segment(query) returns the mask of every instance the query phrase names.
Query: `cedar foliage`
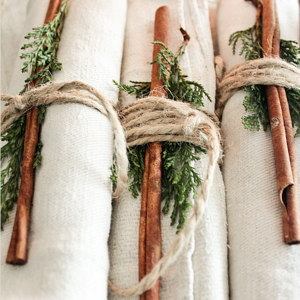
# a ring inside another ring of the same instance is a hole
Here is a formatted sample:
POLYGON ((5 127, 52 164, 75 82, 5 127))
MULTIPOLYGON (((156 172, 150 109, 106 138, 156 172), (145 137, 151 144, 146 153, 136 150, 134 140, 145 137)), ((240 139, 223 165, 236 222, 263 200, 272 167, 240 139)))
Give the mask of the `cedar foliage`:
MULTIPOLYGON (((200 160, 200 153, 206 153, 206 150, 193 144, 184 142, 163 142, 162 167, 162 192, 161 199, 164 204, 162 210, 164 214, 168 214, 172 201, 173 207, 171 218, 171 226, 177 223, 177 231, 183 228, 187 220, 186 213, 192 204, 188 197, 193 192, 195 198, 197 190, 201 183, 201 179, 193 166, 194 162, 200 160)), ((163 46, 157 56, 157 59, 150 64, 159 64, 159 80, 163 77, 165 89, 168 93, 168 98, 178 101, 193 103, 196 108, 204 105, 203 101, 204 97, 211 101, 210 97, 202 85, 194 81, 188 80, 187 75, 182 74, 179 63, 179 59, 184 53, 186 45, 180 48, 180 51, 176 54, 172 53, 162 42, 153 42, 153 44, 159 44, 163 46), (170 75, 168 80, 167 72, 170 75)), ((134 197, 137 197, 141 191, 144 168, 145 153, 147 145, 141 145, 128 149, 129 169, 129 177, 131 181, 129 189, 134 197)), ((150 82, 143 82, 131 81, 132 85, 128 85, 124 84, 120 85, 114 81, 119 88, 131 95, 135 95, 137 99, 150 95, 150 82)))

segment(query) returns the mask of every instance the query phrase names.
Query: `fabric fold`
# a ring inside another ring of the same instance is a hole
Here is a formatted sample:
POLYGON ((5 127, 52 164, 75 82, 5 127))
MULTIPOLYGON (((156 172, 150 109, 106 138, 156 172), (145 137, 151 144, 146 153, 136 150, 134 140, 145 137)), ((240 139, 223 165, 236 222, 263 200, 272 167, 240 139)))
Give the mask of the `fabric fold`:
MULTIPOLYGON (((64 104, 47 107, 46 117, 41 129, 42 153, 42 164, 36 171, 34 196, 32 209, 28 264, 21 267, 8 266, 5 261, 14 219, 14 212, 12 212, 2 234, 2 287, 1 292, 3 299, 106 299, 109 262, 107 242, 110 228, 112 191, 110 176, 113 156, 113 137, 111 125, 106 116, 91 108, 78 104, 64 104)), ((126 1, 119 0, 109 1, 92 0, 87 2, 76 0, 71 0, 69 5, 58 53, 58 60, 63 64, 63 70, 54 74, 54 81, 58 82, 63 81, 80 80, 96 88, 115 105, 118 98, 118 90, 113 84, 112 79, 119 80, 126 18, 126 1)), ((31 0, 28 4, 23 36, 29 32, 32 27, 42 26, 49 0, 31 0), (34 15, 39 22, 32 21, 34 15)), ((24 80, 29 74, 21 74, 22 61, 17 60, 8 92, 16 94, 22 89, 24 80)))
MULTIPOLYGON (((201 83, 214 100, 215 94, 215 76, 213 62, 213 51, 208 16, 208 7, 206 1, 142 1, 130 0, 128 4, 127 22, 125 36, 125 44, 121 78, 121 83, 129 84, 129 80, 144 81, 151 81, 152 45, 154 33, 154 19, 156 9, 163 5, 168 5, 170 9, 172 34, 171 39, 171 51, 176 52, 179 48, 183 39, 179 30, 181 26, 186 29, 191 38, 186 52, 180 62, 183 74, 188 74, 190 79, 201 83)), ((215 179, 214 186, 203 221, 182 255, 166 272, 161 281, 161 299, 228 299, 227 262, 227 237, 224 186, 219 168, 215 173, 215 179)), ((123 288, 132 286, 138 282, 138 248, 140 211, 141 201, 140 196, 136 199, 132 198, 131 193, 127 190, 124 195, 113 203, 112 223, 109 241, 110 261, 110 280, 119 287, 123 288)), ((163 254, 167 251, 176 235, 176 227, 170 227, 170 213, 161 217, 162 237, 162 250, 163 254)), ((196 165, 197 171, 206 170, 207 158, 202 154, 200 163, 196 165)), ((121 105, 125 105, 134 101, 134 97, 121 93, 121 105)), ((213 111, 215 104, 205 100, 205 107, 213 111)), ((122 298, 110 292, 109 299, 120 299, 122 298)), ((139 297, 129 297, 126 299, 139 299, 139 297)), ((193 201, 192 194, 189 199, 193 201)))
MULTIPOLYGON (((228 101, 223 112, 222 127, 225 143, 225 153, 223 171, 227 195, 227 205, 229 236, 229 274, 232 299, 300 299, 300 265, 299 261, 300 249, 299 245, 289 246, 283 243, 282 230, 282 215, 277 188, 273 149, 270 130, 250 131, 245 129, 242 123, 241 117, 247 114, 243 106, 243 100, 246 95, 245 91, 239 91, 228 101)), ((219 3, 218 16, 218 31, 220 55, 223 57, 227 70, 239 63, 244 61, 244 57, 238 56, 241 47, 241 43, 237 44, 236 56, 232 54, 232 48, 228 44, 229 36, 239 30, 244 30, 250 27, 255 23, 256 9, 251 3, 237 0, 224 0, 219 3)), ((295 0, 287 2, 282 0, 276 1, 282 39, 299 41, 299 1, 295 0)), ((298 136, 295 140, 297 158, 300 158, 300 141, 298 136)), ((300 168, 300 161, 298 160, 298 177, 300 168)))

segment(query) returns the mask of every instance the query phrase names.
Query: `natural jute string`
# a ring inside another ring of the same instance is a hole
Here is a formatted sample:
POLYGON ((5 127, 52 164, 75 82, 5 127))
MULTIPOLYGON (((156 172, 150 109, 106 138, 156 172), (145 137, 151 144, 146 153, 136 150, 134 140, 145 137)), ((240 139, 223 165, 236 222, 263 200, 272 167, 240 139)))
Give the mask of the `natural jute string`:
MULTIPOLYGON (((219 129, 215 115, 202 108, 196 110, 191 104, 155 97, 149 97, 135 101, 120 110, 119 115, 124 128, 128 146, 133 146, 156 141, 162 141, 191 142, 208 150, 209 161, 206 175, 196 197, 192 215, 185 226, 175 238, 169 250, 154 267, 151 272, 147 275, 136 285, 130 288, 122 289, 115 286, 109 281, 109 285, 112 291, 123 296, 140 295, 151 288, 168 267, 175 261, 191 238, 205 210, 213 181, 214 170, 221 152, 219 129)), ((1 118, 3 134, 12 123, 28 110, 35 106, 51 104, 80 103, 95 108, 108 117, 112 123, 115 137, 114 149, 117 162, 118 173, 118 186, 121 182, 117 195, 123 190, 127 180, 127 159, 124 132, 113 107, 102 95, 93 88, 81 82, 74 81, 67 83, 52 83, 29 91, 20 96, 2 95, 2 100, 8 101, 9 106, 2 114, 1 118)))
POLYGON ((207 173, 195 200, 192 215, 185 226, 175 238, 170 248, 155 266, 150 273, 143 278, 138 284, 132 287, 124 289, 120 289, 109 282, 110 289, 121 296, 137 296, 150 289, 170 265, 174 263, 192 236, 203 215, 209 195, 213 181, 214 172, 220 153, 220 140, 219 129, 215 122, 216 117, 204 109, 198 110, 194 108, 189 104, 166 99, 165 98, 149 97, 135 101, 130 105, 125 107, 120 111, 119 115, 124 128, 128 144, 132 146, 155 141, 177 141, 190 142, 208 149, 208 153, 209 161, 207 169, 207 173))
MULTIPOLYGON (((252 60, 238 64, 225 73, 224 79, 217 78, 217 82, 220 82, 218 86, 218 94, 219 96, 217 101, 216 112, 218 116, 221 116, 226 103, 237 91, 247 86, 256 85, 271 85, 300 89, 300 69, 289 63, 279 58, 261 58, 263 59, 252 60)), ((221 69, 217 65, 223 62, 218 56, 215 60, 217 63, 216 69, 221 69)), ((218 72, 219 76, 221 76, 221 72, 218 72)))

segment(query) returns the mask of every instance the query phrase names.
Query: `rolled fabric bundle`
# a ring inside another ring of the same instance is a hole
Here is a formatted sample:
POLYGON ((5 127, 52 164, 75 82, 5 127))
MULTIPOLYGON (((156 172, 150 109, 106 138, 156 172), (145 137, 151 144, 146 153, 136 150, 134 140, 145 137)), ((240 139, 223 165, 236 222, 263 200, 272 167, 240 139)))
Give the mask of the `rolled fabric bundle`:
MULTIPOLYGON (((183 40, 179 30, 181 26, 186 29, 191 38, 185 54, 182 57, 180 63, 183 74, 188 74, 190 79, 202 84, 214 101, 215 94, 215 76, 213 62, 213 53, 208 16, 208 6, 206 1, 134 1, 129 1, 125 37, 125 44, 121 79, 121 83, 130 84, 129 80, 140 81, 150 81, 151 77, 152 45, 154 33, 154 18, 156 9, 163 5, 169 6, 171 18, 171 51, 176 52, 179 48, 183 40)), ((214 184, 204 218, 196 233, 179 258, 165 273, 161 280, 161 299, 228 299, 227 258, 227 237, 224 187, 221 173, 218 168, 215 172, 214 184)), ((110 262, 111 266, 109 278, 116 285, 123 288, 132 286, 138 282, 138 258, 139 226, 141 203, 141 197, 134 199, 128 189, 121 198, 113 203, 112 224, 109 241, 110 262)), ((162 256, 168 250, 176 235, 176 226, 170 227, 172 208, 167 215, 161 215, 162 245, 162 256)), ((201 155, 201 162, 196 165, 197 170, 203 178, 207 164, 207 159, 205 155, 201 155)), ((121 105, 126 105, 132 102, 135 98, 122 93, 121 105)), ((204 98, 205 107, 213 111, 215 105, 204 98)), ((121 299, 119 295, 109 292, 109 299, 121 299)), ((139 297, 129 297, 126 299, 139 299, 139 297)), ((191 194, 190 201, 194 200, 191 194)))
MULTIPOLYGON (((110 168, 113 162, 113 137, 111 125, 106 116, 91 108, 78 104, 64 104, 47 107, 46 117, 41 129, 42 153, 42 165, 36 170, 34 198, 31 219, 31 229, 29 241, 29 254, 28 263, 21 267, 7 265, 5 261, 14 219, 14 212, 12 212, 2 234, 2 287, 1 292, 3 299, 107 299, 107 282, 109 267, 109 260, 107 243, 111 217, 112 188, 110 178, 111 172, 110 168)), ((113 84, 112 79, 119 80, 126 18, 126 2, 121 0, 107 1, 92 0, 88 1, 70 0, 57 58, 63 65, 62 71, 54 74, 55 81, 63 81, 80 80, 96 88, 110 100, 112 104, 117 104, 118 90, 113 84)), ((23 36, 29 32, 31 27, 42 26, 49 0, 30 0, 28 7, 23 36), (32 23, 32 15, 39 16, 39 23, 32 23)), ((15 64, 13 79, 8 93, 16 93, 22 89, 24 78, 29 74, 21 74, 21 61, 15 64)))
MULTIPOLYGON (((229 233, 229 262, 231 299, 299 299, 300 295, 300 245, 287 245, 283 242, 282 231, 282 213, 278 195, 271 131, 250 131, 245 129, 242 123, 241 117, 247 114, 243 106, 243 100, 246 94, 244 91, 238 91, 227 103, 224 110, 222 120, 222 129, 225 142, 225 153, 223 171, 227 195, 227 205, 229 233)), ((250 27, 255 23, 256 15, 256 9, 251 3, 237 0, 224 0, 219 3, 218 16, 218 30, 220 54, 223 58, 228 69, 239 63, 244 61, 244 57, 238 55, 241 45, 239 44, 235 55, 232 54, 232 48, 228 44, 229 36, 239 30, 244 30, 250 27)), ((287 1, 276 1, 282 39, 299 41, 299 1, 287 1)), ((295 140, 297 158, 300 158, 300 140, 298 136, 295 140)), ((300 167, 300 159, 297 163, 299 177, 300 167)))

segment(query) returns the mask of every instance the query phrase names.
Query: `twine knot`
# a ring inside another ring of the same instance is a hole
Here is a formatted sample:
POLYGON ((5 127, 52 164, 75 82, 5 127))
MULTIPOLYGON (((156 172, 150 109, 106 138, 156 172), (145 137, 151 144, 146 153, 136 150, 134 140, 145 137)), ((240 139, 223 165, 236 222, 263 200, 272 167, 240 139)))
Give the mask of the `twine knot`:
MULTIPOLYGON (((14 96, 7 95, 9 96, 5 99, 6 102, 7 100, 7 106, 11 106, 15 107, 15 109, 19 110, 23 110, 25 108, 25 104, 22 101, 22 96, 18 95, 14 96)), ((3 99, 3 96, 1 98, 3 99)), ((1 100, 3 101, 5 101, 3 100, 1 100)))

